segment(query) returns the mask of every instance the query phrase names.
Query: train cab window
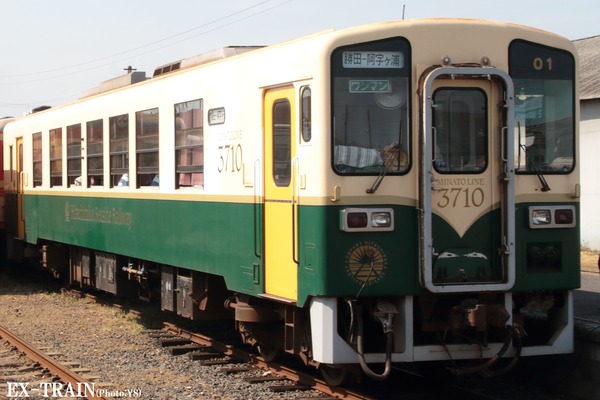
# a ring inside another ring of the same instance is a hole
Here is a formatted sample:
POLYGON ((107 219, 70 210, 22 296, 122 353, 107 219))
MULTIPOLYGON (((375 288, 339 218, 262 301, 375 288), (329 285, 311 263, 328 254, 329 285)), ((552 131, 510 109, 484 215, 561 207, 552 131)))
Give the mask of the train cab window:
POLYGON ((285 187, 289 186, 291 177, 291 110, 289 100, 285 99, 280 99, 275 102, 273 106, 273 125, 272 129, 273 135, 273 180, 276 186, 281 187, 285 187))
POLYGON ((181 103, 175 105, 175 157, 176 163, 175 167, 176 177, 175 181, 178 188, 187 187, 203 188, 204 182, 203 165, 204 167, 203 150, 203 103, 202 99, 195 100, 181 103))
POLYGON ((129 118, 128 114, 121 115, 109 118, 109 131, 110 153, 110 181, 111 187, 124 187, 129 186, 129 118))
POLYGON ((67 126, 66 133, 67 131, 67 175, 68 181, 67 183, 69 187, 77 187, 82 185, 81 161, 82 153, 82 145, 81 124, 67 126))
POLYGON ((136 138, 137 186, 142 187, 159 186, 159 108, 136 112, 136 138))
POLYGON ((312 120, 311 119, 311 88, 306 86, 301 89, 301 122, 302 120, 301 132, 302 142, 309 142, 312 136, 311 127, 312 120))
POLYGON ((88 179, 88 186, 103 186, 103 120, 96 120, 86 123, 87 131, 87 157, 88 179))
POLYGON ((568 173, 573 170, 575 159, 575 60, 569 52, 521 40, 514 40, 509 47, 509 72, 514 81, 515 99, 515 123, 516 127, 515 138, 515 165, 518 173, 568 173))
POLYGON ((407 40, 399 37, 384 40, 359 44, 338 48, 332 53, 331 60, 332 86, 332 164, 335 172, 344 175, 378 175, 382 173, 389 175, 406 173, 409 169, 410 105, 410 46, 407 40))
POLYGON ((51 180, 50 182, 52 187, 59 187, 63 185, 62 168, 62 128, 58 128, 49 130, 50 144, 50 176, 51 180))
POLYGON ((42 186, 42 136, 41 132, 37 133, 34 133, 32 137, 32 145, 33 175, 33 186, 36 187, 42 186))

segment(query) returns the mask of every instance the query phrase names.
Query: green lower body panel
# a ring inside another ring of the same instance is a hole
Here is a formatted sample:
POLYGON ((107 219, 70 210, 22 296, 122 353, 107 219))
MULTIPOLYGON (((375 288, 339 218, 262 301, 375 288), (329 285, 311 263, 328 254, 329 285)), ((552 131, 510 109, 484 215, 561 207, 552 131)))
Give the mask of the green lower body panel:
MULTIPOLYGON (((54 196, 29 194, 25 198, 25 222, 26 240, 31 243, 47 240, 183 268, 223 276, 229 290, 255 295, 264 293, 264 247, 262 205, 247 203, 71 196, 54 196)), ((395 227, 393 231, 344 232, 340 227, 340 213, 345 206, 298 206, 297 219, 298 305, 303 305, 310 296, 342 297, 415 295, 423 292, 419 279, 419 214, 414 207, 384 204, 376 206, 390 208, 394 211, 395 227)), ((528 229, 527 206, 518 206, 516 214, 516 291, 575 288, 579 286, 579 237, 577 228, 537 230, 528 229), (535 256, 540 254, 546 254, 540 259, 535 256)), ((476 234, 478 223, 461 238, 451 234, 443 235, 448 252, 465 258, 484 246, 482 242, 491 238, 476 234), (462 238, 467 241, 468 246, 461 244, 462 238)), ((468 259, 471 269, 465 273, 493 280, 497 280, 498 259, 491 249, 484 258, 468 259)), ((440 277, 451 270, 452 264, 450 259, 439 262, 440 277)), ((437 230, 443 234, 445 228, 441 225, 437 230)))
MULTIPOLYGON (((240 203, 64 196, 26 195, 25 202, 26 240, 32 243, 44 240, 69 244, 178 267, 223 276, 229 290, 256 295, 264 292, 262 207, 254 204, 240 203)), ((298 210, 298 304, 302 305, 309 296, 351 296, 396 295, 418 292, 418 217, 415 208, 386 205, 394 208, 396 223, 400 228, 392 232, 341 232, 340 227, 340 206, 301 206, 298 210)))
POLYGON ((344 207, 337 206, 323 207, 302 207, 299 212, 299 237, 300 241, 299 274, 299 298, 311 294, 322 296, 350 297, 365 296, 394 296, 417 293, 419 289, 418 215, 416 208, 390 205, 381 205, 381 207, 393 208, 396 228, 390 232, 343 232, 340 228, 340 212, 344 207))
POLYGON ((256 254, 255 211, 254 206, 250 204, 222 203, 136 199, 47 196, 28 195, 25 200, 26 241, 34 243, 41 239, 89 248, 134 258, 225 276, 230 289, 250 293, 259 293, 261 289, 254 265, 260 261, 256 254))
POLYGON ((529 216, 528 209, 530 205, 540 206, 539 202, 534 204, 519 204, 516 211, 516 278, 515 291, 566 289, 580 288, 580 234, 579 203, 566 203, 565 206, 574 206, 577 219, 574 227, 568 228, 534 229, 529 227, 529 216))

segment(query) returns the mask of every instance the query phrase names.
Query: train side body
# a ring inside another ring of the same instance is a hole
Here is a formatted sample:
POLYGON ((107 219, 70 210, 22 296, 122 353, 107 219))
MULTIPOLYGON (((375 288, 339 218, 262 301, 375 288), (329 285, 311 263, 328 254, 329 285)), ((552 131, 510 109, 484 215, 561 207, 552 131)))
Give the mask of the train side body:
MULTIPOLYGON (((185 279, 221 280, 228 295, 235 297, 235 320, 245 340, 265 349, 270 342, 316 366, 325 365, 336 371, 363 361, 375 363, 566 353, 573 349, 572 289, 579 287, 579 208, 578 117, 575 50, 568 40, 542 31, 501 23, 465 20, 418 20, 385 23, 322 33, 160 76, 18 119, 5 128, 4 164, 11 247, 61 248, 77 259, 76 281, 94 286, 93 264, 109 263, 115 274, 144 286, 151 269, 164 296, 174 268, 185 279), (111 120, 126 114, 129 187, 117 185, 111 120), (193 103, 203 118, 189 134, 202 143, 180 144, 180 118, 193 103), (181 184, 192 165, 181 165, 186 146, 193 149, 195 184, 181 184), (158 133, 148 141, 140 127, 142 115, 151 119, 158 133), (359 314, 368 342, 360 346, 352 333, 359 314), (522 328, 532 333, 518 349, 508 342, 522 328), (101 121, 101 139, 94 137, 91 121, 101 121), (61 149, 57 155, 51 145, 59 128, 61 149), (81 141, 72 141, 69 133, 79 124, 81 141), (156 187, 146 182, 148 171, 155 171, 156 187), (146 167, 150 150, 156 151, 156 163, 146 167), (525 322, 537 311, 543 322, 525 322), (100 154, 102 169, 90 162, 100 154), (87 151, 99 142, 101 151, 87 151), (384 344, 393 337, 391 351, 384 344), (453 332, 447 343, 443 332, 453 332)), ((212 296, 210 287, 192 289, 199 299, 212 296)))

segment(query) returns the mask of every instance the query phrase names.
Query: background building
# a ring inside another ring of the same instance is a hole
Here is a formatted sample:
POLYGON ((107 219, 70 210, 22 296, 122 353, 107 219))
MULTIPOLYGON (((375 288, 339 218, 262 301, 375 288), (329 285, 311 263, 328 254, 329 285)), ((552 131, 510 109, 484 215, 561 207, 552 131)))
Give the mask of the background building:
POLYGON ((580 87, 580 131, 581 137, 579 155, 576 162, 581 163, 581 244, 593 250, 600 250, 600 35, 574 41, 576 47, 579 54, 580 63, 579 67, 580 87))

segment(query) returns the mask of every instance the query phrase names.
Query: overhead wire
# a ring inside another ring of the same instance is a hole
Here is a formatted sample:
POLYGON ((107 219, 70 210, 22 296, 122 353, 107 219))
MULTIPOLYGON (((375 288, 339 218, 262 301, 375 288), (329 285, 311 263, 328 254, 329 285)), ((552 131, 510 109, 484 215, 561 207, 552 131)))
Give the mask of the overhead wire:
MULTIPOLYGON (((209 26, 270 2, 275 0, 265 0, 258 3, 227 15, 208 22, 201 25, 170 36, 130 49, 126 50, 107 56, 72 65, 43 71, 6 75, 0 75, 0 78, 11 78, 31 76, 67 70, 72 69, 110 59, 130 53, 173 39, 209 26)), ((291 2, 294 0, 287 0, 283 2, 231 22, 186 38, 173 43, 139 54, 135 55, 135 57, 153 52, 174 44, 177 44, 236 23, 250 18, 291 2)), ((102 63, 101 65, 75 72, 84 72, 107 65, 102 63)), ((51 77, 53 78, 63 76, 63 75, 51 77)))
MULTIPOLYGON (((264 0, 253 5, 208 22, 201 25, 155 41, 107 56, 69 66, 43 71, 19 74, 7 75, 0 75, 0 79, 23 77, 33 77, 38 75, 42 75, 54 72, 64 72, 62 73, 18 82, 0 83, 0 86, 7 86, 22 85, 47 81, 86 72, 119 62, 151 53, 198 37, 235 24, 272 10, 295 0, 287 0, 226 23, 184 38, 174 42, 169 41, 210 26, 222 21, 224 21, 275 0, 264 0), (165 42, 169 42, 163 45, 125 58, 121 58, 97 65, 91 65, 102 61, 109 60, 147 48, 165 42), (81 69, 74 71, 69 71, 87 65, 91 67, 81 69)), ((32 102, 24 103, 16 103, 0 101, 0 105, 7 106, 29 106, 32 102)), ((70 95, 56 99, 42 101, 49 102, 60 100, 69 99, 74 95, 70 95)))

